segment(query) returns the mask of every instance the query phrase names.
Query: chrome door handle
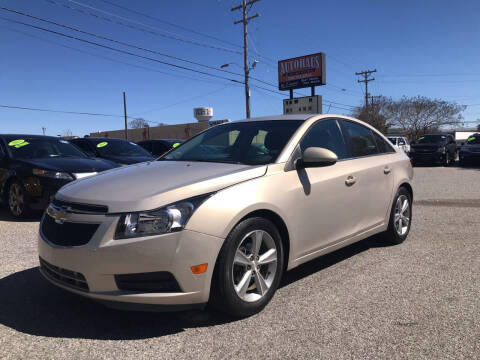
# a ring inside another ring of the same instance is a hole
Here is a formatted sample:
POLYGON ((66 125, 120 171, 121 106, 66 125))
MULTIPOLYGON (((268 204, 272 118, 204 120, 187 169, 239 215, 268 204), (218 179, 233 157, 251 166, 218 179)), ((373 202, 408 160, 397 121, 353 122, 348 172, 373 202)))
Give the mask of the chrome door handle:
POLYGON ((384 174, 389 174, 391 171, 390 167, 386 166, 384 169, 384 174))
POLYGON ((354 185, 356 181, 355 177, 351 176, 348 176, 346 180, 345 179, 345 183, 347 186, 351 186, 354 185))

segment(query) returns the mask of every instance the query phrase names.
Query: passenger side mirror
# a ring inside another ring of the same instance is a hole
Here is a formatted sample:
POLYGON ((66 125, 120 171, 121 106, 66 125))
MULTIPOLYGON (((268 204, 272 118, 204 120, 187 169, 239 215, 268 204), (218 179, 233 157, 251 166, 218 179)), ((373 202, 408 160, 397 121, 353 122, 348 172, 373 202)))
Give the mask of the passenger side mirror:
POLYGON ((298 159, 296 165, 301 168, 318 167, 329 166, 335 164, 338 160, 337 155, 332 151, 325 148, 317 147, 309 147, 304 151, 301 159, 298 159))

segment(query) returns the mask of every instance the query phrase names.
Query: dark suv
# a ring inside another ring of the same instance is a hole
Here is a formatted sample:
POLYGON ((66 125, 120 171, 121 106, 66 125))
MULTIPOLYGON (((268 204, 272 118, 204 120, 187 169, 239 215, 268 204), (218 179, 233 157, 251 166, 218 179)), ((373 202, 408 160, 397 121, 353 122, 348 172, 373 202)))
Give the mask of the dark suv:
POLYGON ((448 134, 428 134, 418 138, 417 141, 411 143, 410 151, 410 155, 413 165, 416 165, 420 163, 431 164, 440 164, 446 166, 455 162, 457 149, 456 143, 452 135, 448 134))
POLYGON ((44 210, 55 193, 64 185, 74 180, 90 176, 102 171, 117 167, 116 163, 106 160, 89 158, 67 141, 54 137, 31 135, 0 135, 0 195, 2 200, 7 203, 10 213, 15 217, 26 217, 31 210, 44 210))
POLYGON ((184 140, 172 139, 155 139, 151 140, 146 140, 136 143, 141 146, 149 152, 155 157, 159 157, 174 147, 178 146, 184 140))
POLYGON ((132 142, 123 139, 111 138, 90 137, 86 138, 79 138, 70 140, 71 143, 75 145, 87 155, 91 157, 97 157, 107 159, 115 162, 120 165, 126 165, 154 160, 154 158, 142 147, 132 142))
POLYGON ((459 161, 462 166, 471 164, 475 162, 480 164, 480 133, 476 133, 471 135, 461 147, 459 153, 459 161))

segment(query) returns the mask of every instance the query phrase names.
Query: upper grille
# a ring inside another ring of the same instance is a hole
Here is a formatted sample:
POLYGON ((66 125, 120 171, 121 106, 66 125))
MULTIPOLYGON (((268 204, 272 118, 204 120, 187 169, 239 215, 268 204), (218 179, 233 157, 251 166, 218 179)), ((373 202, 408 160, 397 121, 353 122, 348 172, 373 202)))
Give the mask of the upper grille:
POLYGON ((45 214, 42 220, 41 227, 41 232, 48 241, 56 245, 63 246, 79 246, 87 244, 91 239, 95 232, 98 228, 100 224, 92 224, 65 222, 60 224, 47 214, 45 214))
POLYGON ((70 213, 95 214, 104 214, 108 213, 108 207, 106 206, 100 205, 84 204, 68 202, 56 199, 51 202, 57 206, 66 208, 70 213))
POLYGON ((89 287, 83 274, 69 270, 58 267, 50 264, 41 258, 39 258, 41 268, 46 275, 53 280, 67 286, 78 289, 78 290, 89 291, 89 287))

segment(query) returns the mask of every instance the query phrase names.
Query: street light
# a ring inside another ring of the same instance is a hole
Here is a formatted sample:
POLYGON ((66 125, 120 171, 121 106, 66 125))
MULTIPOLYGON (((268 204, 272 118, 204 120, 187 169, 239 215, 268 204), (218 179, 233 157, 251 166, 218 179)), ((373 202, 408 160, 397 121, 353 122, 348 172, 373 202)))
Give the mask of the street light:
MULTIPOLYGON (((250 119, 250 100, 249 79, 249 72, 254 69, 259 61, 256 58, 252 63, 250 67, 249 68, 247 64, 246 63, 244 68, 245 80, 244 84, 245 86, 245 90, 246 110, 246 117, 250 119)), ((240 67, 241 68, 242 67, 238 64, 234 62, 230 62, 222 65, 219 67, 222 69, 226 68, 231 65, 236 65, 240 67)))

